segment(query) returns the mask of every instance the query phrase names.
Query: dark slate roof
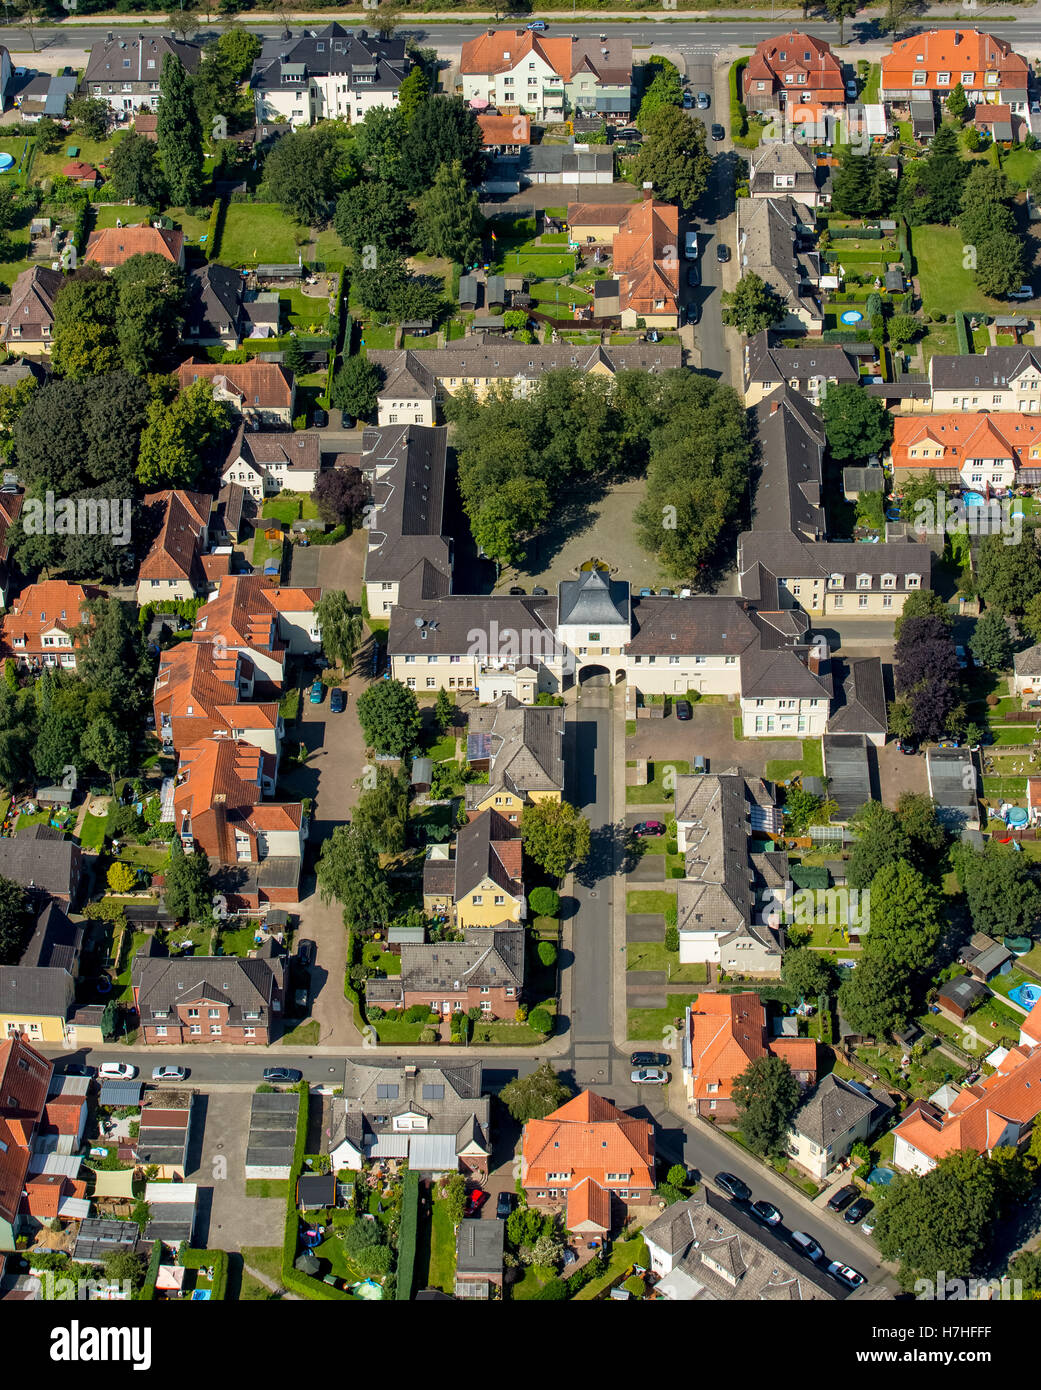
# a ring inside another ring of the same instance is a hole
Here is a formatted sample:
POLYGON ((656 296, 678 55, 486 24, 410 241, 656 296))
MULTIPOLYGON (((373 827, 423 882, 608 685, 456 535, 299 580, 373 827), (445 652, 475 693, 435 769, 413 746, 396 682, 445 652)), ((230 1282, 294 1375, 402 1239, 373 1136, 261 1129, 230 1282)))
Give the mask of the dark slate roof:
POLYGON ((244 1023, 246 1011, 256 1012, 260 1023, 269 1023, 271 1016, 270 1003, 275 985, 284 973, 284 963, 281 959, 265 960, 230 956, 206 957, 148 958, 138 954, 132 963, 132 976, 142 1022, 154 1022, 158 1013, 173 1013, 178 1005, 210 1000, 226 1003, 229 1007, 229 1023, 236 1026, 244 1023))
POLYGON ((250 80, 251 88, 281 88, 283 68, 299 70, 299 75, 342 75, 350 82, 365 77, 364 91, 396 91, 412 66, 403 38, 381 38, 362 29, 355 31, 334 22, 316 31, 305 31, 296 39, 277 37, 263 40, 260 55, 255 61, 250 80))
POLYGON ((291 1163, 294 1149, 300 1097, 296 1090, 287 1092, 255 1093, 252 1098, 245 1162, 247 1166, 266 1166, 287 1165, 291 1163))
POLYGON ((838 805, 838 819, 847 820, 871 798, 871 783, 866 740, 863 734, 828 734, 822 737, 824 772, 827 779, 829 795, 838 805))
POLYGON ((493 987, 512 986, 521 989, 524 977, 524 927, 519 924, 505 924, 492 928, 468 928, 461 943, 428 943, 421 946, 401 946, 401 987, 408 992, 450 989, 459 981, 460 986, 493 987))
POLYGON ((470 713, 467 741, 467 759, 487 758, 490 764, 488 785, 467 784, 467 803, 483 800, 490 790, 504 787, 517 794, 563 789, 563 764, 562 743, 565 711, 559 706, 526 707, 513 696, 506 694, 489 705, 475 708, 470 713))
POLYGON ((831 716, 828 726, 829 733, 845 733, 884 734, 889 730, 881 658, 874 657, 850 661, 848 673, 842 686, 842 703, 831 716))
POLYGON ((0 966, 0 1013, 19 1017, 36 1015, 65 1018, 69 1000, 71 976, 67 969, 32 966, 0 966))
POLYGON ((660 659, 672 654, 691 655, 741 655, 757 640, 757 628, 739 599, 700 596, 695 600, 654 597, 633 597, 632 602, 632 635, 627 651, 637 655, 654 655, 660 659))
POLYGON ((842 471, 843 488, 846 493, 855 492, 878 492, 883 490, 884 482, 884 473, 880 466, 871 465, 863 467, 845 467, 842 471))
POLYGON ((980 981, 964 974, 946 982, 937 991, 937 1001, 950 1003, 963 1010, 969 1009, 991 995, 990 989, 980 981))
POLYGON ((73 1258, 78 1262, 102 1263, 106 1254, 116 1250, 136 1250, 140 1240, 139 1228, 135 1222, 107 1219, 87 1218, 80 1222, 73 1258))
POLYGON ((83 927, 73 923, 57 902, 51 900, 38 914, 33 932, 19 962, 21 966, 35 966, 65 969, 72 973, 82 941, 83 927))
POLYGON ((214 262, 192 271, 188 278, 186 328, 196 336, 217 336, 225 323, 237 332, 242 311, 244 281, 240 272, 214 262))
MULTIPOLYGON (((500 655, 497 636, 508 629, 516 633, 521 655, 530 650, 537 654, 543 651, 555 651, 555 630, 557 622, 557 600, 555 596, 540 597, 499 595, 441 595, 426 599, 409 590, 400 595, 399 602, 392 610, 388 646, 391 654, 426 653, 462 654, 470 651, 476 641, 484 644, 476 656, 500 655), (419 618, 423 618, 423 626, 416 625, 419 618)), ((409 576, 418 575, 418 566, 409 576)))
POLYGON ((822 1148, 826 1148, 849 1132, 854 1126, 876 1110, 875 1099, 829 1073, 821 1080, 815 1091, 802 1103, 792 1118, 791 1128, 822 1148))
MULTIPOLYGON (((682 366, 682 348, 678 345, 635 343, 630 345, 585 347, 575 344, 523 344, 477 334, 443 347, 420 350, 374 350, 367 357, 384 371, 387 378, 379 393, 381 398, 434 399, 437 379, 485 379, 493 377, 535 379, 551 369, 572 368, 584 372, 602 366, 612 374, 622 370, 658 372, 682 366)), ((500 283, 504 294, 504 277, 491 277, 500 283)), ((594 289, 606 283, 599 280, 594 289)))
POLYGON ((92 45, 85 69, 81 86, 86 90, 88 83, 109 81, 122 83, 128 81, 139 84, 159 81, 164 58, 169 54, 176 56, 189 72, 194 72, 200 65, 203 51, 199 45, 157 34, 130 38, 116 34, 110 39, 100 39, 92 45), (150 60, 154 67, 147 67, 150 60))
POLYGON ((784 385, 762 401, 755 410, 760 453, 760 471, 754 500, 753 529, 786 530, 805 541, 815 541, 825 535, 826 523, 821 499, 825 434, 819 414, 795 391, 784 385))
POLYGON ((456 1273, 475 1275, 501 1275, 503 1266, 505 1222, 496 1219, 464 1218, 457 1229, 456 1252, 456 1273))
POLYGON ((59 830, 40 823, 36 823, 11 837, 0 839, 0 874, 26 886, 32 885, 59 895, 67 895, 70 890, 74 864, 80 860, 80 849, 59 830))
POLYGON ((378 509, 371 519, 365 563, 365 581, 399 580, 424 559, 451 582, 451 543, 443 533, 447 428, 411 425, 365 430, 361 469, 374 472, 373 499, 378 509))
POLYGON ((804 347, 793 348, 770 345, 770 335, 767 329, 746 341, 746 374, 749 381, 779 385, 793 381, 807 381, 811 378, 823 378, 840 383, 855 383, 859 378, 859 372, 841 345, 818 343, 804 347))
POLYGON ((1025 372, 1041 373, 1041 349, 1024 346, 996 346, 990 345, 984 354, 956 355, 935 355, 930 362, 930 378, 933 389, 1005 388, 1025 372))
POLYGON ((329 1146, 331 1151, 347 1135, 360 1147, 367 1133, 377 1135, 393 1132, 394 1116, 417 1111, 428 1116, 428 1134, 464 1135, 463 1145, 473 1136, 479 1144, 489 1147, 490 1100, 483 1092, 482 1066, 480 1062, 436 1065, 367 1064, 348 1060, 344 1085, 345 1109, 333 1129, 329 1146))
POLYGON ((519 838, 519 830, 492 808, 475 817, 459 830, 456 843, 454 896, 457 900, 467 895, 486 877, 490 877, 506 893, 514 893, 517 887, 514 878, 498 853, 497 842, 514 841, 519 838))
POLYGON ((559 585, 559 621, 561 625, 611 625, 630 622, 630 587, 628 581, 614 580, 597 568, 582 572, 577 580, 562 580, 559 585))

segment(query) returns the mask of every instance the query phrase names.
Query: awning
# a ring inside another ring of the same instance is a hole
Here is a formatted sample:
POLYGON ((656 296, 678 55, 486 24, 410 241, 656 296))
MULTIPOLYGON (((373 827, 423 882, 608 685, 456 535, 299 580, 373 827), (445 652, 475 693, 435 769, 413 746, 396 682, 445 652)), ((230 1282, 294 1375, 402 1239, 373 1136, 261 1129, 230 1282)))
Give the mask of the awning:
POLYGON ((453 1171, 458 1168, 458 1157, 456 1151, 456 1135, 452 1134, 413 1134, 408 1155, 410 1167, 417 1170, 434 1172, 453 1171))
POLYGON ((754 805, 750 813, 750 825, 752 830, 764 830, 771 833, 780 834, 783 830, 783 811, 779 808, 754 805))
POLYGON ((403 1159, 409 1157, 409 1137, 394 1135, 382 1135, 377 1137, 368 1155, 372 1159, 403 1159))
POLYGON ((132 1199, 134 1195, 133 1190, 134 1169, 124 1169, 122 1170, 105 1170, 96 1172, 96 1182, 93 1195, 95 1199, 103 1197, 120 1197, 132 1199))
POLYGON ((472 110, 485 110, 490 104, 488 99, 478 96, 471 98, 469 105, 472 110))
POLYGON ((58 1214, 59 1218, 71 1220, 73 1219, 80 1220, 86 1219, 90 1213, 90 1203, 88 1199, 79 1197, 65 1197, 59 1202, 58 1214))

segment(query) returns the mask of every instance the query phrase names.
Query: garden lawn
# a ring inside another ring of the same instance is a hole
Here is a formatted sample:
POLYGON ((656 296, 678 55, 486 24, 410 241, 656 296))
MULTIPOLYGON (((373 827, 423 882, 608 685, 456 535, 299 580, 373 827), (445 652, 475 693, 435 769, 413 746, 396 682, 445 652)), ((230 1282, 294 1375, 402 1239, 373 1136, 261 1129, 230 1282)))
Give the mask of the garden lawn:
POLYGON ((677 896, 674 891, 654 890, 642 890, 632 889, 627 892, 626 903, 626 912, 631 913, 665 913, 670 907, 676 907, 677 896))
POLYGON ((682 1020, 686 1006, 698 998, 697 991, 689 994, 681 993, 668 996, 668 1005, 660 1009, 636 1008, 627 1010, 627 1037, 631 1040, 662 1040, 665 1030, 675 1027, 676 1018, 682 1020))
MULTIPOLYGON (((121 848, 119 858, 122 862, 146 869, 150 872, 162 871, 166 863, 169 852, 169 845, 164 842, 159 845, 126 844, 121 848)), ((87 843, 83 839, 81 843, 87 843)))
POLYGON ((37 150, 32 167, 32 179, 35 184, 45 178, 52 178, 61 174, 62 169, 69 161, 70 157, 67 152, 70 145, 78 147, 76 159, 99 168, 104 163, 108 163, 115 147, 127 132, 120 131, 107 135, 100 141, 90 140, 80 131, 65 135, 52 152, 47 155, 37 150))
POLYGON ((541 253, 534 250, 506 251, 493 268, 493 273, 530 275, 538 279, 556 279, 575 273, 575 255, 552 253, 541 253))
POLYGON ((280 1041, 283 1045, 294 1047, 314 1046, 318 1044, 320 1033, 320 1025, 318 1020, 312 1019, 282 1035, 280 1041))
POLYGON ((435 1199, 432 1203, 430 1243, 430 1256, 427 1280, 427 1287, 436 1288, 451 1295, 454 1291, 456 1255, 455 1232, 448 1211, 446 1201, 435 1199))
POLYGON ((360 341, 362 346, 374 350, 393 350, 396 333, 396 327, 392 324, 383 325, 363 322, 360 326, 360 341))
POLYGON ((766 777, 773 781, 784 781, 798 774, 818 778, 823 776, 823 768, 822 747, 820 739, 803 740, 801 760, 769 760, 766 765, 766 777))
POLYGON ((334 228, 326 228, 319 233, 316 242, 315 260, 322 262, 327 266, 342 266, 347 264, 351 255, 350 249, 343 245, 338 234, 334 228))
POLYGON ((287 290, 281 289, 279 293, 280 316, 283 323, 287 323, 299 333, 321 335, 327 333, 329 315, 327 298, 323 296, 306 296, 299 289, 287 290))
POLYGON ((136 205, 130 206, 122 204, 104 204, 94 206, 94 230, 116 227, 118 220, 123 226, 148 222, 150 213, 148 208, 136 205))
POLYGON ((260 263, 296 263, 299 251, 295 236, 303 230, 275 204, 230 203, 227 208, 223 236, 220 249, 220 262, 237 267, 260 263))
POLYGON ((107 816, 94 816, 88 811, 84 817, 80 832, 80 843, 83 848, 100 849, 103 843, 107 816))
POLYGON ((671 759, 650 763, 649 771, 653 774, 652 779, 644 786, 626 786, 626 802, 632 804, 652 804, 665 802, 673 797, 676 776, 689 773, 690 766, 688 761, 671 759))
POLYGON ((1032 173, 1038 164, 1039 157, 1037 152, 1023 147, 1009 151, 1003 155, 1001 163, 1002 170, 1013 184, 1022 189, 1026 188, 1032 173))
POLYGON ((375 1029, 380 1043, 395 1044, 413 1044, 418 1043, 420 1035, 427 1026, 426 1022, 410 1023, 402 1019, 385 1019, 373 1020, 371 1026, 375 1029))
POLYGON ((591 294, 573 285, 559 285, 547 283, 537 283, 532 285, 529 292, 532 299, 543 305, 547 303, 557 304, 565 308, 571 303, 585 307, 594 301, 591 294))
POLYGON ((963 266, 963 238, 957 228, 934 225, 923 225, 914 228, 912 234, 913 253, 917 261, 924 309, 926 313, 952 313, 958 310, 1004 313, 1007 307, 981 293, 976 286, 973 273, 963 266))
POLYGON ((254 535, 252 546, 252 555, 251 562, 255 569, 262 570, 265 564, 270 560, 280 565, 283 545, 283 540, 268 541, 261 531, 257 531, 254 535))
POLYGON ((253 927, 249 925, 229 930, 222 930, 219 935, 219 945, 221 954, 227 956, 246 957, 251 950, 255 949, 255 932, 253 927))
POLYGON ((602 1275, 592 1280, 577 1292, 573 1301, 590 1301, 596 1298, 598 1294, 607 1288, 627 1269, 634 1263, 642 1243, 642 1237, 635 1237, 626 1241, 619 1241, 614 1244, 606 1269, 602 1275))
POLYGON ((247 1179, 245 1183, 245 1193, 247 1197, 270 1198, 286 1198, 288 1194, 288 1181, 271 1179, 247 1179))
POLYGON ((318 518, 317 506, 309 495, 295 492, 284 491, 264 501, 261 517, 277 519, 287 526, 300 519, 309 520, 318 518))
POLYGON ((667 971, 669 982, 700 984, 707 984, 707 969, 704 963, 679 964, 679 952, 669 952, 663 943, 630 942, 627 947, 627 971, 667 971))

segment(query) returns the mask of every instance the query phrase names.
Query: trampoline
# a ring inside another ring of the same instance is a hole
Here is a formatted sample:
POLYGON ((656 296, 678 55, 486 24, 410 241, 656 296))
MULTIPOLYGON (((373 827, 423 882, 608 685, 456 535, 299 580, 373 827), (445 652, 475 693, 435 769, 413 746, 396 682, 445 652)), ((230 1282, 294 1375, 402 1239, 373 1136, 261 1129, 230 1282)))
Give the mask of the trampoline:
POLYGON ((13 156, 5 152, 0 152, 0 172, 9 172, 13 167, 15 162, 13 156))

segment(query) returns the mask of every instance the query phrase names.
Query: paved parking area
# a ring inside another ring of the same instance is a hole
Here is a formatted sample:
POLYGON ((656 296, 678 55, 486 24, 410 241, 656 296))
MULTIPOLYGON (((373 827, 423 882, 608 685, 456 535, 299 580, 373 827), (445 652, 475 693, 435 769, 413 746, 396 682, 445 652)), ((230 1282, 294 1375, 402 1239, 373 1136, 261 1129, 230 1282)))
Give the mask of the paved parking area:
POLYGON ((665 1008, 667 1003, 667 981, 665 972, 657 971, 631 971, 626 974, 626 999, 628 1008, 665 1008))
POLYGON ((633 942, 653 942, 664 941, 665 928, 663 914, 658 913, 638 914, 629 913, 626 918, 626 930, 627 940, 633 942))
POLYGON ((690 760, 699 754, 708 758, 710 772, 722 772, 735 767, 752 776, 764 776, 768 760, 799 758, 802 742, 785 740, 740 740, 733 737, 733 719, 741 713, 737 701, 732 704, 694 704, 692 720, 680 722, 673 713, 662 719, 637 720, 636 732, 625 740, 627 759, 643 757, 661 762, 671 758, 690 760))
POLYGON ((871 750, 872 755, 877 759, 878 777, 882 802, 888 806, 894 806, 901 795, 907 791, 928 794, 928 784, 925 755, 921 753, 912 756, 900 753, 893 741, 882 748, 871 750))
POLYGON ((185 1174, 186 1180, 200 1185, 199 1219, 196 1232, 196 1244, 237 1252, 243 1245, 269 1246, 282 1244, 285 1216, 285 1201, 280 1198, 252 1198, 245 1195, 244 1159, 253 1091, 249 1090, 212 1090, 196 1097, 193 1124, 200 1127, 194 1134, 191 1153, 198 1157, 198 1166, 185 1174))

